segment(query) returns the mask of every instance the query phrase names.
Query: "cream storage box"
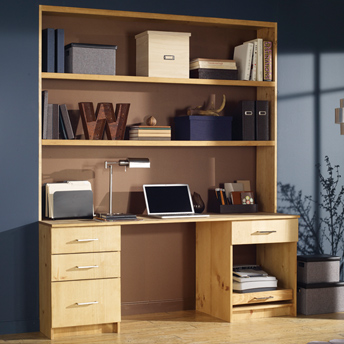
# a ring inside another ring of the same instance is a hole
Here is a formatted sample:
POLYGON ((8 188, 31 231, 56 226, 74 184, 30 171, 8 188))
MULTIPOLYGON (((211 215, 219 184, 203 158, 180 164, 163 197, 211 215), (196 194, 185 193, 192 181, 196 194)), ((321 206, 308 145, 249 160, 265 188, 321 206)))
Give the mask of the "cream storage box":
POLYGON ((135 36, 136 40, 136 75, 139 76, 159 77, 178 78, 189 78, 190 44, 190 39, 191 33, 179 32, 151 31, 145 31, 135 36))

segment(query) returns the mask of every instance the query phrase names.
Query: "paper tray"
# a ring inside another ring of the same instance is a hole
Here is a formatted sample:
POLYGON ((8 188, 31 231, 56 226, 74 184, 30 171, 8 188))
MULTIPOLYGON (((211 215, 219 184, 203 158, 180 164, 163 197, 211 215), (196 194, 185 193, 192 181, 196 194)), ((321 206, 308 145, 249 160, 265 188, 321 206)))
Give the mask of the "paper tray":
POLYGON ((56 191, 53 196, 53 205, 54 219, 69 218, 93 218, 93 192, 90 190, 79 190, 77 191, 56 191))

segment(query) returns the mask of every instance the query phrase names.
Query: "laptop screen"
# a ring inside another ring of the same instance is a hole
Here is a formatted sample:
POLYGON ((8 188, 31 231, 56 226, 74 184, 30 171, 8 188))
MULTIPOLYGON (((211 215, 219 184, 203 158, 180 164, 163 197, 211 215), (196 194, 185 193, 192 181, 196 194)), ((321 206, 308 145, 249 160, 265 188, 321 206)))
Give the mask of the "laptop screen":
POLYGON ((192 199, 189 188, 188 184, 155 184, 147 185, 146 183, 143 187, 147 211, 149 215, 170 214, 190 214, 194 213, 192 199))

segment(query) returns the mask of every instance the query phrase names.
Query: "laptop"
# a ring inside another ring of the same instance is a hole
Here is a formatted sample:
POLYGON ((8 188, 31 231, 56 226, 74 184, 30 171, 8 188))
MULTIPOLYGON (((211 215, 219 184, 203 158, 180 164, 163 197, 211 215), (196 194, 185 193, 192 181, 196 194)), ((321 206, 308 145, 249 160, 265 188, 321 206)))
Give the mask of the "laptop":
POLYGON ((190 189, 188 184, 145 184, 143 187, 145 201, 148 215, 153 217, 164 218, 181 218, 204 217, 209 217, 209 214, 196 214, 194 210, 190 189))

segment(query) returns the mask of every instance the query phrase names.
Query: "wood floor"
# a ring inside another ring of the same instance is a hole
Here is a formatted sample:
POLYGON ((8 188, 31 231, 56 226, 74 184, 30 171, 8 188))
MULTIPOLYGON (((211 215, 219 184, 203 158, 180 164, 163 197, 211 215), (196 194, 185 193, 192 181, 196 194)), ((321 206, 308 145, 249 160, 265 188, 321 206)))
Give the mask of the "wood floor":
POLYGON ((215 344, 223 344, 227 343, 240 344, 256 343, 263 344, 305 344, 311 341, 327 341, 333 339, 344 339, 344 313, 340 313, 314 316, 280 317, 252 320, 233 323, 227 323, 195 311, 183 311, 170 313, 138 315, 122 317, 121 334, 104 334, 89 336, 82 336, 53 340, 49 340, 39 333, 4 335, 0 336, 0 343, 21 344, 46 344, 50 343, 65 344, 110 344, 120 343, 143 344, 177 344, 181 343, 196 344, 206 343, 215 344))

